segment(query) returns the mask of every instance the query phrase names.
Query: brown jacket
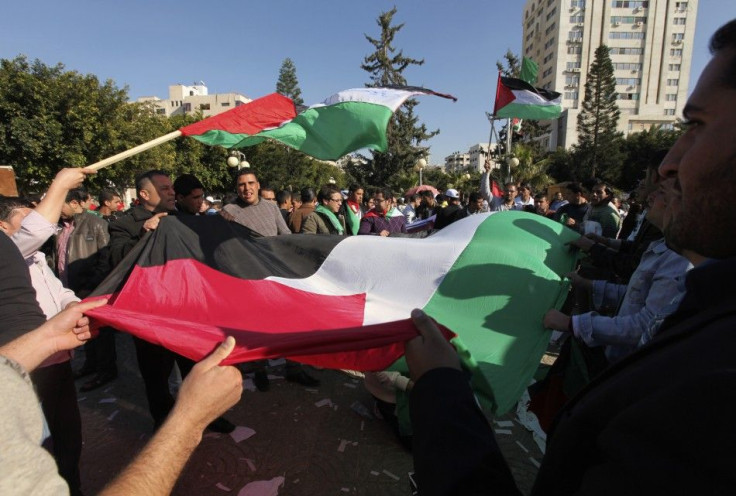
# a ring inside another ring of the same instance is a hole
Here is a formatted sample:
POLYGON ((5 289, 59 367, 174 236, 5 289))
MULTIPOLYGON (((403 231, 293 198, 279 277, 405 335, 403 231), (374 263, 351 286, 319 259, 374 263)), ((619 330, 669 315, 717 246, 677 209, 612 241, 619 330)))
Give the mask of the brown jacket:
POLYGON ((298 209, 292 212, 289 218, 288 226, 292 233, 300 233, 301 231, 302 224, 305 218, 314 211, 315 205, 311 203, 305 203, 298 209))
MULTIPOLYGON (((74 229, 71 234, 66 248, 67 274, 68 285, 79 297, 83 298, 88 294, 106 277, 110 270, 108 255, 108 247, 110 239, 108 231, 108 223, 101 218, 87 212, 83 212, 74 216, 74 229)), ((53 266, 56 270, 56 262, 53 266)))

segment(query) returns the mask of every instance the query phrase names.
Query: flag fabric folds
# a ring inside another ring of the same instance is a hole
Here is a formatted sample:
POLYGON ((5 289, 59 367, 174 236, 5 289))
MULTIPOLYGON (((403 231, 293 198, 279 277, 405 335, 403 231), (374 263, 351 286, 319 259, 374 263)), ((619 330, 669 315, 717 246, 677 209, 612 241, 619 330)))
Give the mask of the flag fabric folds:
POLYGON ((158 229, 147 235, 94 293, 95 297, 111 295, 110 303, 89 313, 98 324, 113 326, 198 361, 228 335, 234 335, 237 344, 227 363, 281 357, 323 367, 381 371, 403 356, 403 343, 417 334, 408 318, 412 308, 422 308, 456 336, 451 339, 466 366, 473 372, 472 384, 484 404, 499 413, 510 409, 528 384, 548 343, 549 333, 542 328, 543 312, 560 305, 568 288, 563 275, 574 267, 574 258, 563 244, 577 236, 560 224, 522 211, 472 215, 426 238, 362 236, 300 236, 256 237, 246 228, 218 217, 170 216, 162 219, 158 229))
POLYGON ((536 84, 538 71, 538 64, 528 57, 524 56, 522 60, 521 69, 518 78, 532 85, 536 84))
POLYGON ((380 87, 349 89, 338 93, 296 115, 293 102, 286 97, 276 94, 269 95, 227 112, 209 118, 181 129, 182 134, 192 137, 206 144, 237 148, 252 146, 268 139, 273 139, 321 160, 335 160, 349 153, 364 148, 380 151, 387 150, 386 131, 389 120, 395 111, 410 97, 421 95, 434 95, 455 100, 452 96, 417 87, 380 87), (245 119, 238 119, 238 124, 223 128, 222 123, 231 124, 226 115, 254 105, 258 110, 250 114, 258 119, 251 126, 245 119))
POLYGON ((498 118, 514 118, 534 120, 554 119, 559 117, 561 110, 561 94, 550 90, 536 88, 521 79, 503 77, 499 75, 493 115, 498 118))

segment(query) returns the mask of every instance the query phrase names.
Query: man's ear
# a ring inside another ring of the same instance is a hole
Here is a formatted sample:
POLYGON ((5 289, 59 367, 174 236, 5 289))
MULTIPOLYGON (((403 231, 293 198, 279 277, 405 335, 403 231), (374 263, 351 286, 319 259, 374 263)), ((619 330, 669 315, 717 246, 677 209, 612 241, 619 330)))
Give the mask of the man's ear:
POLYGON ((9 224, 5 221, 0 221, 0 230, 1 230, 5 233, 7 233, 9 229, 9 224))
POLYGON ((149 192, 144 189, 142 189, 137 192, 139 198, 141 198, 145 200, 148 200, 150 197, 149 192))

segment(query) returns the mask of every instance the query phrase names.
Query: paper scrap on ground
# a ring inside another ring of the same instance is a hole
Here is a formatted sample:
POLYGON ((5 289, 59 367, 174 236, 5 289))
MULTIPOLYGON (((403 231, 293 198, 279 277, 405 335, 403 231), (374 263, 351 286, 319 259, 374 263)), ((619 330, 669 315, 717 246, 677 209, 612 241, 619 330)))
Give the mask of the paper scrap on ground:
POLYGON ((112 414, 110 414, 107 418, 108 421, 112 421, 119 412, 119 410, 115 410, 112 414))
POLYGON ((337 449, 338 452, 344 452, 346 446, 352 442, 344 439, 342 440, 341 440, 339 445, 337 449))
POLYGON ((116 398, 112 397, 114 398, 104 398, 99 401, 99 403, 112 403, 116 402, 116 398))
POLYGON ((315 406, 319 408, 320 407, 326 406, 333 407, 333 403, 332 402, 329 398, 325 398, 315 403, 315 406))
POLYGON ((386 475, 393 479, 397 481, 401 478, 392 473, 386 470, 381 471, 386 475))
POLYGON ((243 383, 243 389, 251 392, 255 392, 256 391, 256 387, 252 378, 250 377, 244 377, 243 383))
POLYGON ((267 481, 258 481, 250 482, 239 491, 238 496, 278 496, 278 489, 283 485, 285 480, 283 476, 279 476, 267 481))
POLYGON ((238 443, 251 437, 256 433, 253 429, 243 426, 237 426, 230 434, 235 443, 238 443))
POLYGON ((228 492, 232 490, 221 483, 217 483, 216 486, 217 488, 228 492))

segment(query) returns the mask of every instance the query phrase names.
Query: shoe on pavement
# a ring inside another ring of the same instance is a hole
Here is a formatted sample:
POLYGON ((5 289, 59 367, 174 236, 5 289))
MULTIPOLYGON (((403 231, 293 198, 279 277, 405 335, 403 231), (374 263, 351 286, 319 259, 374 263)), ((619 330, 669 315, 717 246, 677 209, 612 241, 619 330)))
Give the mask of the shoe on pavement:
POLYGON ((256 371, 254 378, 254 383, 259 392, 265 392, 269 390, 270 386, 270 382, 267 375, 266 371, 256 371))
POLYGON ((234 431, 236 426, 223 417, 219 417, 216 419, 207 426, 207 430, 219 433, 228 434, 234 431))
POLYGON ((307 387, 316 387, 320 385, 320 380, 317 379, 309 375, 303 370, 299 370, 294 372, 287 372, 286 377, 285 377, 287 381, 294 382, 307 387))
POLYGON ((117 377, 117 373, 99 373, 93 378, 87 382, 82 385, 79 390, 81 392, 88 392, 98 388, 116 379, 117 377))

